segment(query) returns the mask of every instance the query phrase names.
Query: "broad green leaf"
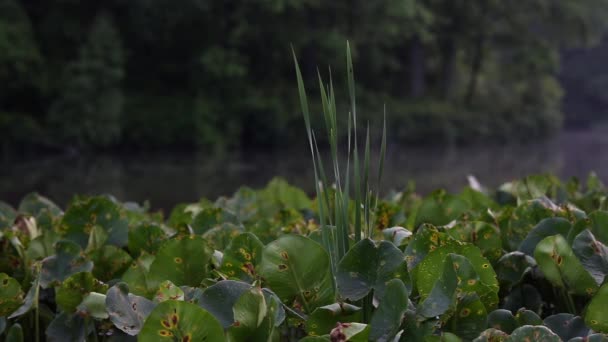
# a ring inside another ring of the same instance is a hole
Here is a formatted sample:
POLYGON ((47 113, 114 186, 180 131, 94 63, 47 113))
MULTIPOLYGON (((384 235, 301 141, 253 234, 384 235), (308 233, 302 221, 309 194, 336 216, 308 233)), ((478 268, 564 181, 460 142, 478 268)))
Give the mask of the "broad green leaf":
POLYGON ((518 310, 515 316, 515 318, 520 326, 529 325, 542 325, 543 321, 542 320, 535 312, 528 310, 522 308, 518 310))
POLYGON ((128 236, 128 221, 124 214, 120 205, 105 197, 92 197, 74 202, 70 206, 63 217, 59 226, 59 229, 64 238, 77 243, 83 248, 87 246, 90 232, 95 225, 102 227, 106 232, 108 236, 107 243, 115 246, 122 247, 127 246, 128 236))
POLYGON ((450 331, 460 337, 466 340, 471 340, 478 336, 485 328, 486 324, 487 316, 486 308, 476 293, 470 293, 459 299, 453 316, 447 324, 451 328, 450 331))
POLYGON ((384 289, 388 281, 396 278, 401 279, 406 286, 408 296, 411 291, 411 282, 403 254, 394 244, 384 241, 377 243, 369 239, 365 239, 360 241, 352 247, 339 263, 336 278, 339 292, 342 297, 355 301, 363 298, 373 289, 377 298, 382 298, 384 293, 384 289))
POLYGON ((149 274, 150 287, 157 287, 163 281, 168 280, 178 286, 186 285, 196 287, 208 276, 209 272, 211 259, 213 251, 202 237, 195 236, 180 238, 173 238, 162 245, 150 267, 149 274))
POLYGON ((604 244, 608 244, 608 231, 605 229, 608 225, 608 211, 600 211, 599 210, 589 214, 589 218, 591 221, 591 231, 596 238, 604 244))
POLYGON ((269 303, 266 302, 262 289, 254 287, 246 292, 238 299, 233 308, 234 317, 235 321, 228 331, 227 336, 228 341, 269 341, 275 330, 274 318, 278 307, 278 303, 272 296, 269 303))
POLYGON ((508 334, 500 330, 493 328, 489 328, 482 332, 478 337, 473 340, 473 342, 500 342, 507 341, 509 336, 508 334))
POLYGON ((2 201, 0 201, 0 230, 3 230, 12 226, 17 216, 17 212, 13 207, 6 203, 2 201))
POLYGON ((61 284, 56 290, 56 303, 62 310, 68 313, 74 313, 77 307, 88 293, 93 292, 100 292, 104 293, 107 291, 108 287, 100 282, 89 272, 80 272, 70 276, 64 281, 61 284))
POLYGON ((149 272, 150 266, 155 257, 144 252, 137 260, 135 260, 122 276, 121 281, 125 282, 130 288, 132 293, 138 295, 148 298, 152 298, 157 288, 150 284, 149 277, 149 272))
POLYGON ((141 330, 145 320, 155 306, 155 303, 143 297, 137 296, 129 293, 129 289, 127 285, 123 283, 119 283, 108 290, 105 303, 110 319, 118 329, 132 336, 137 335, 141 330))
POLYGON ((254 235, 250 233, 243 233, 232 240, 224 252, 220 272, 226 274, 232 278, 236 278, 246 281, 251 281, 255 276, 255 267, 261 262, 262 252, 264 246, 260 240, 254 235))
POLYGON ((54 318, 46 329, 46 333, 47 341, 55 342, 64 341, 85 341, 86 336, 90 333, 91 324, 85 324, 84 318, 76 314, 69 314, 65 312, 62 312, 54 318))
POLYGON ((264 249, 262 261, 259 267, 258 272, 268 287, 279 296, 280 300, 292 307, 299 308, 308 313, 312 313, 317 307, 333 303, 335 299, 335 294, 329 256, 322 246, 308 238, 296 235, 286 235, 268 244, 264 249))
POLYGON ((338 323, 336 327, 332 330, 329 336, 331 341, 341 341, 362 342, 366 342, 372 339, 370 336, 371 332, 370 330, 370 326, 365 324, 359 323, 338 323))
POLYGON ((12 313, 22 305, 23 299, 24 294, 18 281, 4 273, 0 273, 0 316, 6 316, 12 313))
POLYGON ((565 239, 562 235, 555 235, 543 239, 536 247, 534 255, 540 269, 548 280, 555 286, 566 290, 571 293, 579 295, 592 295, 597 291, 598 287, 595 281, 591 276, 584 268, 576 257, 565 239))
POLYGON ((501 222, 500 229, 502 236, 503 246, 506 250, 511 251, 517 250, 518 248, 525 239, 530 231, 543 219, 556 216, 556 212, 555 205, 552 205, 540 199, 525 201, 510 213, 508 218, 501 222))
POLYGON ((330 333, 337 323, 342 322, 355 322, 359 321, 361 314, 361 308, 347 303, 335 303, 329 305, 320 307, 314 310, 314 312, 310 315, 306 321, 306 330, 309 335, 318 336, 330 333))
POLYGON ((553 217, 544 219, 537 224, 528 234, 523 242, 519 245, 519 251, 531 256, 532 256, 537 245, 540 241, 547 237, 560 234, 565 238, 567 237, 569 232, 572 228, 572 224, 566 219, 558 217, 553 217))
POLYGON ((442 315, 454 306, 455 302, 455 292, 458 286, 458 281, 456 271, 451 256, 446 256, 445 261, 441 263, 442 269, 438 278, 432 280, 432 289, 420 300, 419 304, 418 313, 424 317, 430 318, 442 315))
POLYGON ((398 332, 401 325, 402 319, 408 306, 408 291, 403 283, 400 279, 391 279, 386 286, 386 293, 382 298, 377 309, 373 314, 370 323, 371 328, 369 336, 370 340, 390 340, 394 338, 398 332))
POLYGON ((231 213, 221 208, 205 208, 197 214, 194 218, 191 224, 192 229, 194 233, 198 235, 203 234, 213 228, 224 223, 230 223, 237 224, 238 222, 235 216, 231 213))
POLYGON ((561 313, 546 317, 543 324, 560 337, 563 341, 567 341, 573 338, 587 336, 589 332, 589 328, 585 326, 583 319, 581 317, 566 313, 561 313))
POLYGON ((554 333, 548 328, 544 326, 533 326, 527 325, 518 328, 504 341, 509 342, 532 341, 555 342, 561 342, 559 336, 554 333))
POLYGON ((414 228, 418 228, 421 224, 426 223, 438 226, 445 225, 449 223, 470 208, 470 205, 465 201, 458 197, 447 194, 445 191, 441 190, 433 193, 424 199, 417 210, 414 228))
POLYGON ((470 279, 475 291, 483 291, 479 294, 487 310, 493 310, 498 303, 498 292, 499 288, 495 273, 489 261, 485 258, 477 247, 469 244, 458 244, 456 245, 448 245, 442 246, 429 253, 421 263, 416 266, 416 285, 421 298, 424 299, 431 293, 436 282, 442 275, 445 269, 444 260, 451 254, 456 254, 466 258, 468 262, 462 269, 455 270, 457 274, 464 278, 459 285, 464 291, 463 285, 468 287, 470 279), (464 277, 470 277, 465 282, 464 277), (467 267, 470 263, 471 267, 467 267))
POLYGON ((35 217, 39 216, 43 212, 47 212, 54 216, 60 216, 63 212, 57 205, 47 198, 36 193, 30 193, 23 197, 19 205, 18 210, 19 213, 31 215, 35 217))
POLYGON ((541 295, 537 288, 529 284, 523 284, 513 287, 503 298, 503 303, 502 308, 509 310, 512 312, 517 312, 522 308, 526 308, 539 313, 543 304, 543 300, 541 295))
POLYGON ((31 241, 27 248, 26 253, 27 257, 31 260, 40 260, 52 255, 55 253, 54 244, 62 238, 54 231, 52 230, 46 230, 42 235, 37 237, 31 241))
POLYGON ((518 251, 505 254, 498 260, 496 268, 497 277, 501 285, 505 288, 509 289, 518 284, 522 281, 524 276, 536 265, 536 261, 530 256, 518 251))
POLYGON ((12 325, 9 329, 7 333, 5 342, 24 342, 24 336, 23 329, 19 323, 17 323, 12 325))
POLYGON ((216 226, 205 232, 202 236, 213 249, 218 250, 222 250, 226 249, 233 239, 244 232, 244 227, 241 225, 237 225, 230 223, 222 223, 220 226, 216 226))
POLYGON ((608 247, 599 241, 595 239, 594 235, 589 230, 585 230, 575 237, 572 247, 574 253, 584 267, 591 275, 599 286, 604 282, 605 277, 608 273, 608 247))
POLYGON ((483 255, 493 263, 501 257, 503 253, 502 246, 502 240, 498 228, 494 225, 484 222, 459 222, 452 227, 446 230, 448 235, 461 242, 469 242, 479 247, 483 255))
POLYGON ((383 235, 385 239, 392 242, 395 246, 400 247, 405 243, 408 238, 412 236, 412 232, 402 227, 393 227, 391 228, 387 228, 382 231, 383 235))
POLYGON ((166 238, 166 234, 162 228, 158 225, 149 223, 141 223, 129 231, 128 236, 128 248, 131 255, 136 256, 140 255, 141 252, 144 251, 150 254, 155 254, 158 250, 166 238))
POLYGON ((43 288, 47 288, 54 283, 63 281, 64 280, 71 275, 80 272, 90 272, 93 268, 93 263, 84 258, 81 248, 74 242, 66 240, 60 240, 55 245, 55 255, 50 256, 42 260, 42 264, 40 280, 40 284, 43 288))
POLYGON ((445 233, 439 232, 435 227, 428 225, 423 225, 416 232, 404 252, 408 267, 408 270, 412 271, 429 253, 440 247, 448 245, 458 245, 457 241, 445 233))
POLYGON ((23 302, 20 307, 15 310, 8 318, 10 319, 14 318, 19 317, 27 313, 33 308, 35 303, 37 305, 39 290, 39 283, 40 275, 33 282, 23 302))
POLYGON ((120 278, 129 267, 133 261, 130 255, 123 250, 115 246, 106 245, 99 249, 93 251, 89 255, 94 264, 93 271, 94 276, 99 279, 106 282, 115 279, 120 278))
POLYGON ((171 300, 184 301, 184 291, 180 288, 176 286, 170 281, 167 280, 161 283, 157 292, 154 297, 154 302, 159 303, 163 302, 167 300, 171 300))
POLYGON ((585 322, 589 327, 595 331, 604 333, 608 333, 608 315, 606 315, 606 309, 608 306, 608 284, 603 284, 595 295, 591 300, 586 309, 584 316, 585 322))
POLYGON ((221 325, 211 314, 197 305, 181 301, 168 300, 157 305, 146 319, 143 327, 138 336, 138 341, 161 341, 165 340, 172 341, 224 341, 224 333, 221 325))
MULTIPOLYGON (((233 307, 239 298, 246 292, 252 289, 252 285, 239 281, 225 280, 217 283, 205 289, 199 299, 198 305, 205 309, 218 319, 224 328, 230 327, 235 321, 233 307)), ((282 323, 285 318, 285 310, 279 305, 275 319, 275 324, 278 325, 282 323)), ((279 299, 276 295, 267 289, 262 289, 267 303, 271 302, 270 297, 274 297, 277 303, 279 299)))
POLYGON ((499 330, 508 334, 512 333, 514 330, 520 326, 519 324, 511 312, 511 311, 503 309, 498 309, 488 314, 487 319, 487 327, 499 330))
POLYGON ((77 311, 80 315, 84 315, 89 316, 95 319, 102 320, 110 318, 106 307, 106 295, 101 293, 93 292, 89 292, 83 299, 81 303, 77 306, 77 311))

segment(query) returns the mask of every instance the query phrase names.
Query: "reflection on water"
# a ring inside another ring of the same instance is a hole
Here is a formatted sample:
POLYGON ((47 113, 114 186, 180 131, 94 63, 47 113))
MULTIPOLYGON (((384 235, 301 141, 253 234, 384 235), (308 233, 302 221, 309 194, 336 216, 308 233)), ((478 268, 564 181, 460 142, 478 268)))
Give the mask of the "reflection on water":
MULTIPOLYGON (((177 203, 195 201, 202 197, 213 199, 221 195, 229 195, 242 185, 261 187, 274 176, 280 176, 311 193, 313 188, 313 176, 309 152, 305 149, 294 151, 260 151, 218 156, 194 154, 144 154, 112 156, 105 155, 50 158, 32 161, 3 161, 0 165, 0 199, 15 205, 24 194, 35 190, 63 205, 75 194, 94 194, 109 193, 124 201, 129 200, 141 202, 149 200, 153 208, 169 209, 177 203)), ((574 176, 585 177, 593 169, 604 181, 608 181, 608 152, 608 136, 602 132, 566 132, 551 140, 534 144, 514 146, 479 146, 448 148, 411 148, 395 145, 389 145, 384 180, 385 188, 402 189, 410 179, 416 182, 418 191, 424 193, 440 187, 456 191, 466 184, 466 176, 473 173, 483 185, 494 186, 506 181, 532 173, 552 172, 563 178, 574 176)))

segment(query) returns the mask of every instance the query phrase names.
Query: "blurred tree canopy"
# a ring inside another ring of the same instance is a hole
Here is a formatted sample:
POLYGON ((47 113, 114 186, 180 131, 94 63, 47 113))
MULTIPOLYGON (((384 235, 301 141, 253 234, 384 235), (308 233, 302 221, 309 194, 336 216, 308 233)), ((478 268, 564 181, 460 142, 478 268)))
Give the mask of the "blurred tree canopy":
POLYGON ((330 65, 337 85, 343 86, 345 41, 351 41, 363 116, 380 115, 383 102, 387 104, 392 138, 415 143, 513 140, 550 134, 561 126, 563 115, 561 108, 563 91, 557 78, 562 48, 585 48, 595 46, 607 30, 608 0, 329 0, 108 0, 96 2, 71 0, 0 0, 0 131, 6 144, 31 144, 88 148, 129 147, 273 145, 300 139, 302 130, 297 104, 290 47, 294 48, 310 85, 316 80, 318 64, 325 75, 330 65))

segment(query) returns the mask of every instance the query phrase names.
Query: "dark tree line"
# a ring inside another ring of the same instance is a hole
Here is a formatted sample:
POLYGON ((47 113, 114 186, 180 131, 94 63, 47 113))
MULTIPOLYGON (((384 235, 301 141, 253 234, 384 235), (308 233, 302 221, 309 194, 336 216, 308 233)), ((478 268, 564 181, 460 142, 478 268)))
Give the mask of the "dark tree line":
POLYGON ((304 74, 312 82, 317 76, 317 64, 325 75, 330 65, 337 85, 343 86, 345 41, 352 42, 363 115, 379 115, 384 102, 388 106, 393 138, 411 142, 468 142, 480 140, 508 140, 548 134, 560 127, 563 117, 561 103, 563 92, 557 78, 560 66, 560 49, 591 47, 599 41, 607 27, 608 0, 341 0, 331 1, 309 0, 109 0, 96 2, 71 0, 0 0, 0 132, 6 145, 75 146, 79 148, 191 146, 238 146, 242 144, 275 144, 303 137, 297 106, 290 45, 301 60, 304 74))

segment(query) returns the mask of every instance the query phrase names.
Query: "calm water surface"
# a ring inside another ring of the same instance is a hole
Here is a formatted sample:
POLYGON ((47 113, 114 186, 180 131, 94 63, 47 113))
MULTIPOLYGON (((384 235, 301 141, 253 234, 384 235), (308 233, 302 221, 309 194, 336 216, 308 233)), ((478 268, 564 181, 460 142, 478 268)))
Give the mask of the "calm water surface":
MULTIPOLYGON (((229 195, 242 185, 261 187, 274 176, 281 176, 312 194, 314 179, 308 150, 304 148, 293 151, 251 151, 218 156, 199 154, 181 154, 177 153, 57 157, 32 160, 5 160, 0 163, 0 199, 16 205, 21 197, 30 191, 36 191, 49 197, 64 206, 74 194, 114 194, 119 200, 143 202, 148 199, 153 208, 168 210, 179 202, 192 202, 204 197, 214 199, 222 195, 229 195)), ((393 144, 389 145, 384 182, 385 188, 401 189, 411 180, 416 181, 418 192, 425 193, 442 186, 456 192, 466 184, 466 175, 474 174, 483 185, 496 186, 506 181, 532 173, 551 172, 565 179, 573 176, 585 178, 593 169, 604 182, 608 182, 608 130, 604 131, 581 131, 565 132, 549 141, 524 145, 414 148, 393 144)))

